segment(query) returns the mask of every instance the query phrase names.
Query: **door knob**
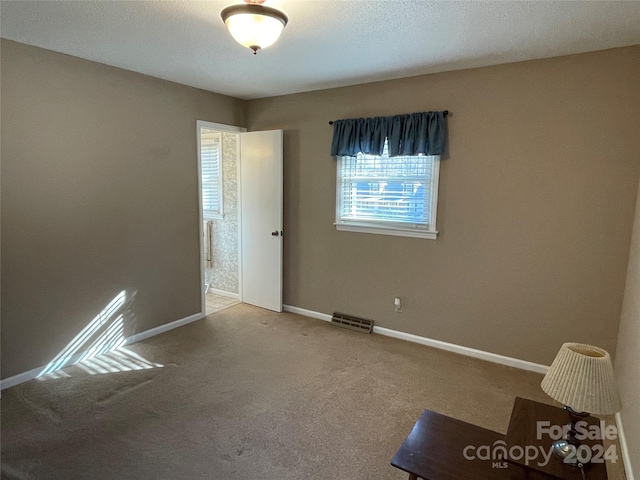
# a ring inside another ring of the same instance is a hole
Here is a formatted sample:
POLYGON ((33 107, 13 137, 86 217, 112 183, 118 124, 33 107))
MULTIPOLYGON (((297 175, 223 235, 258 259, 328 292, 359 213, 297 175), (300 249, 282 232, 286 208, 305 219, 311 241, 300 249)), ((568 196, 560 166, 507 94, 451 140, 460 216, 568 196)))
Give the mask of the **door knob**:
POLYGON ((275 231, 271 232, 271 235, 277 237, 279 236, 279 231, 275 231))

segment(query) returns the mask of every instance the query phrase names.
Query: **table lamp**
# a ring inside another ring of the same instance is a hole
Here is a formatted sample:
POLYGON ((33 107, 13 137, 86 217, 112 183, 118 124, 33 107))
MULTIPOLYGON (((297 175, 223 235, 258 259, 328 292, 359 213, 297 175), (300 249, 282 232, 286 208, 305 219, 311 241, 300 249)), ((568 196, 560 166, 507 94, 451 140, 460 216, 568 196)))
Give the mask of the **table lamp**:
POLYGON ((614 378, 613 368, 610 355, 606 350, 591 345, 576 343, 564 343, 542 381, 541 386, 543 391, 553 399, 564 404, 572 419, 569 433, 562 439, 555 441, 553 445, 553 452, 563 460, 574 452, 578 442, 575 436, 575 420, 586 417, 591 413, 596 414, 613 414, 621 410, 621 401, 614 378))

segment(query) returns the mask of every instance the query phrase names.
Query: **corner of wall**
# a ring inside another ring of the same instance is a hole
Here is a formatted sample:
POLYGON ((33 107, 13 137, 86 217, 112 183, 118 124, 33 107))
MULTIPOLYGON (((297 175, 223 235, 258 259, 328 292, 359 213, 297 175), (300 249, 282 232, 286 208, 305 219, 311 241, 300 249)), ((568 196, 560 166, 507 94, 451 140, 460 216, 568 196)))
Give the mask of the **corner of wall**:
POLYGON ((630 453, 640 451, 640 373, 637 368, 640 363, 640 194, 637 200, 629 257, 624 297, 620 322, 615 360, 615 371, 624 409, 616 415, 623 459, 628 480, 633 480, 635 472, 640 472, 640 458, 630 453))

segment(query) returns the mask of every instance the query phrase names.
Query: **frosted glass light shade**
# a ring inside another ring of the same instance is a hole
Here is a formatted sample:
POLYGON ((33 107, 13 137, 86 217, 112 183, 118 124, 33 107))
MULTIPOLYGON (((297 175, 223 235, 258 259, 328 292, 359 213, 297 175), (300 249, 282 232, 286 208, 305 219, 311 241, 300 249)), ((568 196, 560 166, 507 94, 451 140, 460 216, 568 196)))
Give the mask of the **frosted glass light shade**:
POLYGON ((621 408, 621 402, 614 378, 613 368, 610 356, 606 350, 590 345, 575 343, 564 343, 561 348, 544 378, 541 384, 542 390, 552 398, 578 412, 585 412, 597 414, 612 414, 618 412, 621 408))
POLYGON ((242 45, 255 51, 268 47, 277 41, 288 21, 288 19, 285 14, 275 9, 255 4, 229 6, 221 12, 222 18, 229 31, 235 40, 242 45))

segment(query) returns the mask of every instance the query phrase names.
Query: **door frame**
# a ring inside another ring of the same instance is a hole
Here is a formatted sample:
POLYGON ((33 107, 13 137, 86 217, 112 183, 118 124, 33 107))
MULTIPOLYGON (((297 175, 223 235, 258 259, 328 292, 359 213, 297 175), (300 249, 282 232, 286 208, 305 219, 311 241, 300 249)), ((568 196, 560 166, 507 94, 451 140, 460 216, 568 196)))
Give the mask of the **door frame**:
MULTIPOLYGON (((211 122, 196 119, 197 170, 198 185, 199 237, 200 280, 201 314, 206 317, 205 280, 203 229, 202 184, 200 130, 202 127, 218 131, 224 133, 233 133, 237 134, 236 148, 237 168, 237 201, 238 223, 238 291, 239 301, 242 301, 242 250, 241 246, 242 230, 241 188, 240 167, 240 133, 247 132, 246 128, 242 127, 211 122)), ((224 181, 221 187, 224 193, 224 181)))

